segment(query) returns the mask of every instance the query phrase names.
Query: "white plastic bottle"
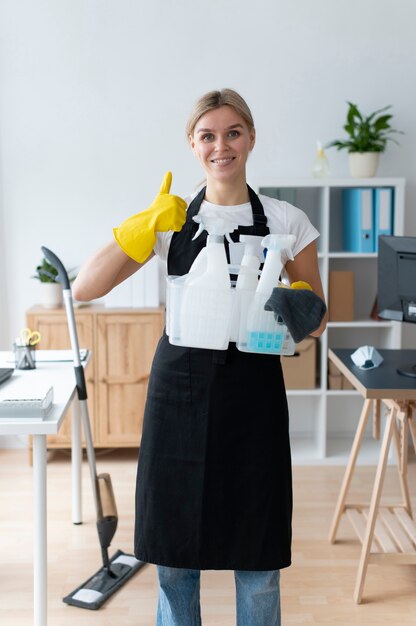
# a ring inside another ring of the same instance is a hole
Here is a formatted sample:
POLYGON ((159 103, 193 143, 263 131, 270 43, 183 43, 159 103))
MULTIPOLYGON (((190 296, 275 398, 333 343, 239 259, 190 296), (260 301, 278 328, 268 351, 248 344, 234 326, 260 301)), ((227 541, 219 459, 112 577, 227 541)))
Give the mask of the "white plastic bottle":
POLYGON ((249 304, 246 318, 244 335, 240 331, 240 341, 237 347, 243 351, 273 354, 290 354, 294 352, 294 343, 287 331, 286 326, 277 323, 272 312, 264 310, 264 306, 278 282, 283 266, 283 253, 289 259, 293 259, 292 248, 296 240, 295 235, 267 235, 261 243, 267 250, 266 260, 254 295, 249 304))
POLYGON ((262 246, 267 249, 267 254, 263 270, 255 293, 262 293, 267 295, 267 299, 271 295, 273 288, 276 287, 283 268, 283 254, 285 253, 289 260, 293 260, 292 248, 296 240, 296 236, 289 234, 283 235, 271 234, 265 237, 262 242, 262 246))
POLYGON ((262 236, 246 235, 240 235, 240 243, 244 244, 244 253, 238 270, 238 274, 234 296, 234 307, 230 331, 230 341, 239 342, 239 338, 241 334, 245 335, 245 329, 247 312, 249 304, 258 285, 259 267, 264 258, 261 244, 262 240, 262 236))
POLYGON ((205 229, 208 231, 207 244, 198 256, 202 255, 201 261, 195 264, 194 271, 189 273, 184 279, 180 312, 180 344, 191 347, 218 349, 226 349, 229 341, 229 331, 232 313, 232 294, 229 270, 224 244, 224 236, 228 236, 238 226, 225 219, 202 217, 197 216, 200 223, 200 227, 194 239, 205 229))
POLYGON ((263 257, 261 243, 262 237, 251 235, 240 235, 240 242, 245 244, 244 253, 239 272, 236 284, 236 289, 240 290, 241 289, 252 291, 256 290, 258 283, 258 272, 262 257, 263 257))
POLYGON ((192 286, 219 289, 226 289, 230 288, 230 278, 228 270, 228 264, 224 244, 224 235, 208 234, 206 247, 199 254, 197 258, 201 257, 200 261, 194 265, 194 272, 190 271, 186 280, 186 286, 192 286))
POLYGON ((317 178, 323 178, 329 176, 330 172, 329 164, 322 145, 320 141, 317 141, 317 148, 312 170, 312 175, 317 178))

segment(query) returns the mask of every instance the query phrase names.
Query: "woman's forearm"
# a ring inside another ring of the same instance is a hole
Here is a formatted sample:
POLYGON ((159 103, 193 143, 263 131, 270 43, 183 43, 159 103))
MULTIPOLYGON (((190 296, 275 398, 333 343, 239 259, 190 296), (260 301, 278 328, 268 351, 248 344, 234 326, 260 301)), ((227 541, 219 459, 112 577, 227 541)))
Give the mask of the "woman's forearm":
MULTIPOLYGON (((302 280, 307 282, 315 293, 325 302, 325 297, 320 277, 317 252, 315 242, 312 242, 297 255, 293 261, 288 261, 286 265, 286 271, 291 283, 302 280)), ((319 337, 325 330, 328 318, 328 313, 326 313, 319 327, 310 334, 315 337, 319 337)))
MULTIPOLYGON (((137 271, 143 264, 139 264, 124 253, 115 240, 108 243, 96 252, 92 257, 87 260, 81 268, 72 286, 72 291, 75 299, 81 301, 89 301, 103 296, 110 292, 113 288, 137 271)), ((154 255, 152 253, 148 260, 154 255)))

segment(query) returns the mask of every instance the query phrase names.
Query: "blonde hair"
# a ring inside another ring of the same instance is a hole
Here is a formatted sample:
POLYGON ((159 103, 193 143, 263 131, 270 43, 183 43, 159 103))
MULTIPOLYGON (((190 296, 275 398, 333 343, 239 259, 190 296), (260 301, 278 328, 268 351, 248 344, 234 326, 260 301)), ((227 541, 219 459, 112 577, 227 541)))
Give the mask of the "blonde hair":
POLYGON ((186 133, 187 137, 193 136, 196 125, 201 117, 206 113, 226 105, 231 106, 244 120, 249 130, 254 129, 254 121, 250 110, 244 99, 235 91, 231 89, 226 88, 219 91, 210 91, 198 99, 188 120, 186 127, 186 133))

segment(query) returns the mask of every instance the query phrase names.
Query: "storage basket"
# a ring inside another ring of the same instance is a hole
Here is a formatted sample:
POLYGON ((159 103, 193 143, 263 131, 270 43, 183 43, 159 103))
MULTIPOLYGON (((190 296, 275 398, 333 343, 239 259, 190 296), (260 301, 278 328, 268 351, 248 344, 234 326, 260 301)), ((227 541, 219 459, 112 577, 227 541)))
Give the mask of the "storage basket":
POLYGON ((181 346, 221 350, 226 350, 230 341, 236 341, 237 347, 240 351, 267 354, 290 355, 295 353, 295 344, 286 326, 276 321, 273 312, 264 310, 264 305, 267 299, 265 295, 232 288, 225 290, 201 288, 186 284, 187 275, 179 277, 167 277, 166 324, 166 330, 171 344, 181 346))

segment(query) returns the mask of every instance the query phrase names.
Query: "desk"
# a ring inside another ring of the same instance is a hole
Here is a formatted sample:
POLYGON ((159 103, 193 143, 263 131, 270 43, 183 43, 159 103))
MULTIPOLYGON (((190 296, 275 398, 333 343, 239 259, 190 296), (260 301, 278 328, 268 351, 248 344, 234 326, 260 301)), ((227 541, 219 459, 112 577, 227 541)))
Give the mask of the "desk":
MULTIPOLYGON (((77 398, 75 393, 76 387, 72 363, 49 363, 37 363, 37 368, 33 370, 16 370, 10 379, 0 386, 0 399, 10 398, 16 395, 21 398, 22 391, 26 393, 38 388, 45 388, 46 384, 54 387, 54 404, 45 420, 34 421, 29 418, 0 417, 0 435, 33 435, 33 461, 34 483, 33 487, 34 515, 34 544, 33 567, 34 589, 34 626, 47 626, 47 560, 46 471, 46 435, 56 434, 59 430, 71 401, 75 399, 74 405, 72 451, 72 481, 73 485, 72 504, 73 523, 81 523, 81 444, 80 417, 77 398)), ((0 367, 11 367, 7 360, 9 353, 0 351, 0 367)))
POLYGON ((416 563, 416 527, 413 517, 407 479, 407 465, 408 435, 410 430, 414 447, 416 452, 416 426, 412 416, 416 405, 416 379, 399 375, 396 371, 397 365, 416 361, 416 350, 379 350, 384 360, 380 367, 372 370, 360 370, 351 360, 352 349, 329 349, 329 358, 363 396, 364 402, 334 515, 329 536, 330 543, 335 542, 340 519, 345 512, 362 544, 362 548, 354 593, 354 599, 357 604, 361 603, 368 563, 389 563, 403 564, 416 563), (371 411, 373 408, 373 437, 380 439, 380 423, 381 405, 385 406, 388 410, 371 499, 369 507, 357 504, 347 504, 347 497, 357 458, 371 411), (388 455, 393 438, 398 465, 400 486, 403 499, 402 505, 380 506, 381 495, 388 455))

